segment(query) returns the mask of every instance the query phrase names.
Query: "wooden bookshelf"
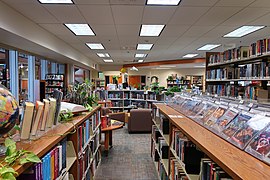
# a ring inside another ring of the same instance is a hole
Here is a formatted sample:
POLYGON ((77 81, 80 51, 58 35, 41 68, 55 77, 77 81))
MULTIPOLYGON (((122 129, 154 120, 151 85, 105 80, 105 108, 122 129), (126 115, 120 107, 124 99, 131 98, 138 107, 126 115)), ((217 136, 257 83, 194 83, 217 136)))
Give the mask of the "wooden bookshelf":
MULTIPOLYGON (((77 130, 78 126, 85 122, 86 119, 90 117, 101 109, 101 106, 97 106, 90 112, 84 113, 81 115, 74 117, 72 121, 65 123, 61 123, 49 130, 38 139, 37 140, 27 141, 23 141, 19 142, 16 144, 18 149, 22 149, 26 150, 31 151, 41 158, 43 156, 47 153, 54 147, 62 140, 67 136, 70 135, 72 136, 77 133, 77 130)), ((27 164, 21 165, 18 164, 14 165, 14 169, 18 174, 19 175, 29 168, 32 164, 28 163, 27 164)), ((77 139, 73 139, 76 141, 72 141, 74 147, 78 147, 76 145, 77 139)), ((71 161, 74 161, 74 157, 73 160, 71 161)))
POLYGON ((223 139, 219 137, 194 121, 186 117, 172 108, 164 104, 153 104, 158 108, 160 112, 168 118, 172 124, 178 128, 210 158, 215 162, 234 179, 252 179, 250 180, 259 179, 269 179, 270 175, 270 166, 239 149, 223 139), (168 115, 178 115, 183 117, 181 118, 172 118, 168 115))

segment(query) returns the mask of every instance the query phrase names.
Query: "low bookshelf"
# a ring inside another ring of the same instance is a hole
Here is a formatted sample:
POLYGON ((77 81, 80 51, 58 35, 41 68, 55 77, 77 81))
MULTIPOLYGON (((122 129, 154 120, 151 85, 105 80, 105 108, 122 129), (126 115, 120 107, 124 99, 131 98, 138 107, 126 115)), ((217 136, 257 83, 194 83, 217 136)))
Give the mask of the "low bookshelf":
MULTIPOLYGON (((24 149, 32 152, 38 155, 42 161, 41 166, 43 167, 42 163, 44 163, 45 158, 49 153, 51 156, 57 147, 61 146, 61 152, 65 152, 65 157, 66 164, 60 173, 59 165, 58 167, 54 166, 59 172, 55 179, 65 179, 66 174, 69 174, 69 179, 93 179, 101 159, 101 148, 100 140, 101 136, 100 115, 101 106, 97 106, 90 112, 85 113, 80 115, 73 118, 73 120, 65 123, 61 123, 57 125, 49 130, 37 140, 29 141, 24 141, 16 143, 19 149, 24 149)), ((34 166, 28 163, 23 165, 16 164, 14 167, 15 170, 18 174, 18 179, 21 176, 25 177, 25 172, 34 166)), ((52 169, 51 172, 52 175, 52 169)))
MULTIPOLYGON (((268 179, 270 176, 270 166, 234 146, 207 129, 184 115, 170 107, 165 104, 154 104, 153 113, 153 121, 157 123, 156 119, 161 119, 156 116, 157 110, 161 116, 169 121, 169 142, 166 141, 168 148, 168 157, 174 157, 176 160, 177 158, 172 148, 173 139, 173 131, 178 130, 182 132, 187 138, 190 141, 197 146, 200 150, 202 152, 216 164, 232 178, 235 179, 268 179)), ((168 172, 167 176, 170 176, 173 170, 172 168, 172 161, 169 160, 168 165, 168 172)), ((184 166, 183 167, 183 172, 189 179, 193 179, 194 176, 186 173, 184 166)), ((161 125, 156 125, 159 130, 161 125)), ((196 180, 198 178, 195 176, 196 180)), ((153 156, 153 150, 152 153, 153 156)))

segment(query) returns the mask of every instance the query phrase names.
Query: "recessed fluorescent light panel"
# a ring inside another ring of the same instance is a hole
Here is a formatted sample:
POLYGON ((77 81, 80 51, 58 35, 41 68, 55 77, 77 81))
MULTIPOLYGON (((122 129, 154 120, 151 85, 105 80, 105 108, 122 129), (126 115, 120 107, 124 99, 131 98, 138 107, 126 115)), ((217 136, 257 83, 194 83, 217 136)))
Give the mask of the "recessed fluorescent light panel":
POLYGON ((37 0, 41 3, 44 4, 73 4, 73 1, 71 0, 37 0))
POLYGON ((239 28, 223 36, 223 37, 227 37, 236 38, 242 37, 248 34, 252 33, 265 27, 266 26, 243 26, 239 28))
POLYGON ((179 5, 179 4, 181 0, 147 0, 147 3, 145 4, 150 5, 172 5, 176 6, 179 5))
POLYGON ((86 44, 89 48, 94 50, 97 49, 105 49, 103 45, 100 43, 86 43, 86 44))
POLYGON ((184 58, 192 58, 198 55, 199 54, 187 54, 182 57, 184 58))
POLYGON ((165 26, 166 25, 142 25, 140 33, 140 36, 159 36, 161 32, 165 26))
POLYGON ((107 53, 97 53, 98 56, 103 58, 104 57, 109 57, 111 56, 107 53))
POLYGON ((137 44, 137 50, 151 50, 151 49, 153 45, 154 44, 137 44))
POLYGON ((65 24, 66 27, 71 30, 74 34, 80 36, 78 35, 85 36, 83 35, 95 36, 95 34, 92 30, 88 24, 65 24))
POLYGON ((153 69, 169 69, 171 68, 162 67, 164 68, 160 67, 155 68, 153 69))
POLYGON ((138 60, 139 63, 141 63, 145 60, 138 60))
POLYGON ((147 56, 147 54, 135 54, 135 57, 138 58, 142 58, 147 56))
POLYGON ((220 44, 207 44, 203 46, 196 50, 206 51, 211 50, 220 46, 222 45, 220 44))
POLYGON ((111 59, 103 59, 103 61, 109 63, 109 62, 113 62, 113 60, 111 59))
POLYGON ((205 68, 205 66, 201 65, 203 66, 194 66, 194 68, 205 68))

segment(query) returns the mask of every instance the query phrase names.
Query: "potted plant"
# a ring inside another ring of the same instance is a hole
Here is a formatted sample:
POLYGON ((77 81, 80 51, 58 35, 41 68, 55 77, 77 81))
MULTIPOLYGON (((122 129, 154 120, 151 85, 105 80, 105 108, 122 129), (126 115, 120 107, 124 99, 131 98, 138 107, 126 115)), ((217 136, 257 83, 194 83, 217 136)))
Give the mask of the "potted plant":
POLYGON ((173 79, 174 81, 173 76, 168 76, 167 81, 168 84, 173 83, 173 79))
POLYGON ((114 75, 112 76, 113 82, 113 84, 118 84, 119 75, 118 77, 118 75, 114 75))

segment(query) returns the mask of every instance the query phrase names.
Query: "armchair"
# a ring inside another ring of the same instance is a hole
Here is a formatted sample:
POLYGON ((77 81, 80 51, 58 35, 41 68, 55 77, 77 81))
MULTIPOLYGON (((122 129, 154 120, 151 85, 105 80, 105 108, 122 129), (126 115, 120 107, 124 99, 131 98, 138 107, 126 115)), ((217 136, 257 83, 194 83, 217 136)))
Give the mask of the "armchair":
POLYGON ((136 132, 151 132, 153 123, 152 120, 151 109, 132 109, 130 112, 130 117, 128 121, 128 131, 129 133, 136 132))

